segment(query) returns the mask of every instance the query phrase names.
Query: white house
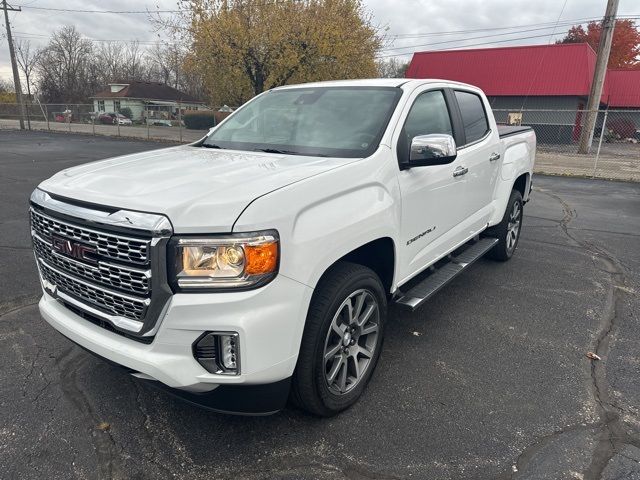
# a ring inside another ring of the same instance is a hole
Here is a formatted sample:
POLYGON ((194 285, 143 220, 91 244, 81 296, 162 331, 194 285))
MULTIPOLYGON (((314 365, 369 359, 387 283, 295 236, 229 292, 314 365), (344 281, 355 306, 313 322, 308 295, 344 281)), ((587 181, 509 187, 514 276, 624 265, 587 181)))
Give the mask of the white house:
POLYGON ((205 110, 209 109, 203 102, 189 95, 162 83, 133 81, 126 83, 112 83, 104 90, 93 95, 94 111, 99 112, 119 112, 126 107, 132 111, 132 120, 144 121, 148 118, 171 119, 177 118, 178 109, 183 111, 196 110, 205 110))

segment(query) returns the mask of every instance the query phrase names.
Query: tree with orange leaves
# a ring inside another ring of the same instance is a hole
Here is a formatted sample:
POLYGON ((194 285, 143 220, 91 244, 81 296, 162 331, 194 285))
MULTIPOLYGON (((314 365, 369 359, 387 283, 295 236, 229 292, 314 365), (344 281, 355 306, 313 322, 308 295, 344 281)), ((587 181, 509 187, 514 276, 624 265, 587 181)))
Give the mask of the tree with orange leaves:
POLYGON ((361 0, 180 0, 181 15, 167 23, 160 19, 156 24, 164 29, 168 27, 186 39, 190 44, 185 66, 187 70, 202 77, 211 103, 237 105, 266 90, 286 84, 323 80, 374 77, 377 72, 375 55, 381 45, 381 37, 378 27, 373 24, 371 16, 365 9, 361 0))
MULTIPOLYGON (((608 68, 640 68, 640 31, 633 20, 626 19, 616 21, 608 64, 608 68)), ((587 43, 597 52, 599 44, 602 27, 602 23, 593 21, 588 23, 586 30, 580 25, 576 25, 570 28, 566 36, 556 43, 587 43)))

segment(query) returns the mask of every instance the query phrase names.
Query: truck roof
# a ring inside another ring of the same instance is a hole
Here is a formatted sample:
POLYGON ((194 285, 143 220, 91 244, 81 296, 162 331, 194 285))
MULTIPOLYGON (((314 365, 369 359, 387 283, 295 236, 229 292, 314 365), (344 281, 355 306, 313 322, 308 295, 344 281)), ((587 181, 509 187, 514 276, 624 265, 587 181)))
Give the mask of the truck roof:
POLYGON ((373 79, 338 80, 332 81, 313 82, 301 84, 288 85, 275 88, 274 90, 305 87, 326 87, 330 86, 341 87, 387 87, 414 86, 421 85, 427 83, 444 83, 467 86, 472 86, 462 83, 449 80, 437 79, 419 79, 397 78, 377 78, 373 79))

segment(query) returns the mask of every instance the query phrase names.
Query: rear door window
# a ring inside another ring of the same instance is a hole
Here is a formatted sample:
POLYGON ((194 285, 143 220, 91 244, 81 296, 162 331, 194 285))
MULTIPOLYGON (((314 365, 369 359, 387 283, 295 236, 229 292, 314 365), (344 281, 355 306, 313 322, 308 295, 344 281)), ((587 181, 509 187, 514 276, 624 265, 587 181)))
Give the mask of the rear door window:
POLYGON ((489 124, 482 100, 479 95, 469 92, 455 90, 455 96, 460 110, 466 138, 466 144, 472 143, 480 139, 486 135, 489 130, 489 124))

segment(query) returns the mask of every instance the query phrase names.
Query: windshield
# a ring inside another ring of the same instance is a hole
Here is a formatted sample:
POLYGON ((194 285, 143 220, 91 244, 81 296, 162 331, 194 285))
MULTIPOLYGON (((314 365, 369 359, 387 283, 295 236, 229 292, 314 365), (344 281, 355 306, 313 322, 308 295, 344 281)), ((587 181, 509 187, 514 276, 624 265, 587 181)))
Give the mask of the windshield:
POLYGON ((206 138, 201 145, 205 147, 304 155, 357 158, 368 156, 376 150, 389 120, 402 93, 401 89, 394 87, 321 87, 317 88, 296 88, 271 91, 251 101, 206 138))

